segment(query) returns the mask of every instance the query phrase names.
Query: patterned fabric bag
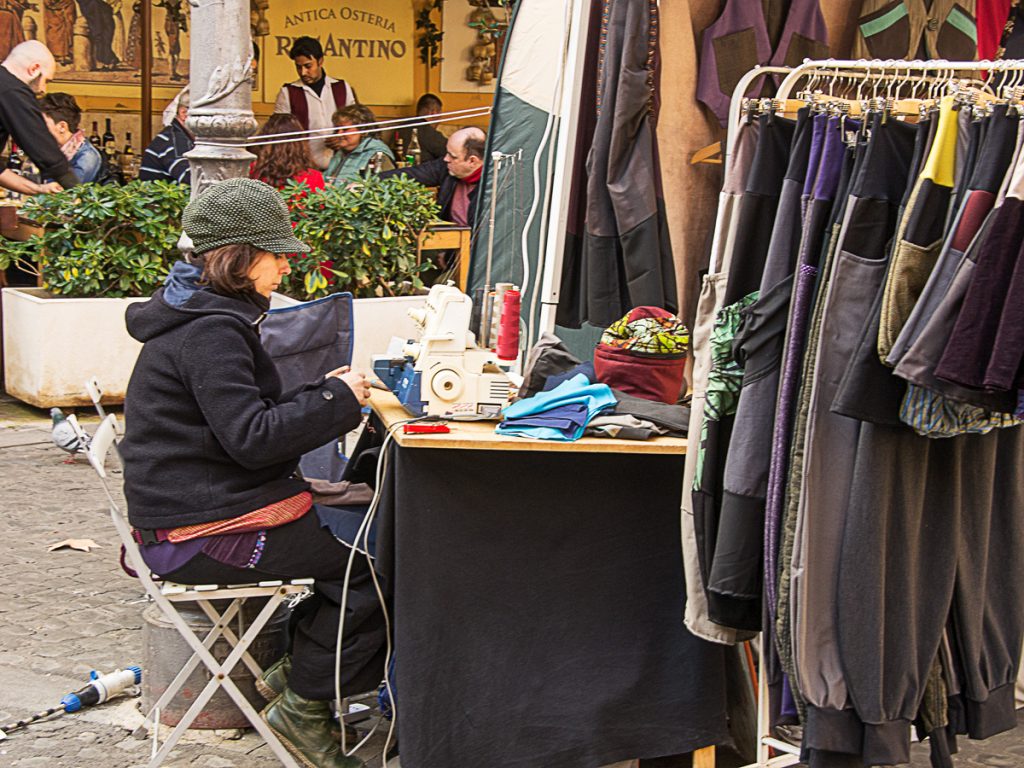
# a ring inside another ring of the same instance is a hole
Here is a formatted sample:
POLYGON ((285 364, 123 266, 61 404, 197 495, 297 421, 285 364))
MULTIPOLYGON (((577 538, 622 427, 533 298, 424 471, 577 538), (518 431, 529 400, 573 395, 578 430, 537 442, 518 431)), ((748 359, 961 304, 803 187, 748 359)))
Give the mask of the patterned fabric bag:
POLYGON ((686 358, 689 349, 690 335, 686 326, 674 314, 656 307, 637 307, 607 328, 595 350, 594 367, 599 381, 635 397, 672 404, 678 401, 683 389, 686 358))

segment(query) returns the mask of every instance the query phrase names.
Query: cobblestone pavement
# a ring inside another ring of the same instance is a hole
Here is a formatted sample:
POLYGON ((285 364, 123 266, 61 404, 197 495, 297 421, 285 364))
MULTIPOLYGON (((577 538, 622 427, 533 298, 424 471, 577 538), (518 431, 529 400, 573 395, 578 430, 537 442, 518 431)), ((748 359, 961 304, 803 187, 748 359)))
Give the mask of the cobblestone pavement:
MULTIPOLYGON (((64 694, 84 686, 90 670, 110 671, 141 660, 143 591, 118 568, 116 537, 99 484, 84 458, 66 464, 64 455, 49 442, 49 423, 43 412, 18 406, 0 394, 0 681, 0 724, 55 706, 64 694), (48 553, 48 546, 67 538, 91 538, 100 546, 89 553, 66 549, 48 553)), ((151 742, 133 735, 142 723, 136 699, 119 699, 107 704, 33 725, 0 742, 0 766, 15 768, 128 768, 147 764, 151 742)), ((189 732, 165 764, 170 768, 267 768, 279 765, 257 736, 250 732, 189 732)), ((958 768, 1024 768, 1024 728, 981 742, 961 741, 961 753, 954 759, 958 768)), ((689 765, 688 758, 645 761, 644 766, 663 768, 689 765)), ((928 768, 927 749, 915 744, 913 768, 928 768)), ((380 765, 378 747, 361 753, 371 767, 380 765)), ((719 765, 736 764, 723 755, 719 765)), ((96 423, 86 420, 87 430, 96 423)))
MULTIPOLYGON (((49 423, 42 411, 18 407, 0 395, 0 601, 0 725, 57 705, 64 694, 84 687, 91 669, 107 672, 141 661, 143 590, 119 569, 117 535, 109 518, 105 496, 92 469, 83 457, 65 464, 66 455, 50 443, 49 423), (93 539, 99 546, 89 553, 69 549, 47 552, 48 546, 68 538, 93 539)), ((147 764, 151 746, 144 733, 132 735, 143 723, 136 699, 121 698, 95 708, 33 724, 0 741, 0 766, 15 768, 128 768, 147 764)), ((280 764, 253 732, 192 731, 182 740, 164 764, 170 768, 267 768, 280 764)), ((366 750, 361 754, 372 766, 380 763, 378 750, 366 750)), ((87 429, 95 428, 95 420, 84 419, 87 429)))

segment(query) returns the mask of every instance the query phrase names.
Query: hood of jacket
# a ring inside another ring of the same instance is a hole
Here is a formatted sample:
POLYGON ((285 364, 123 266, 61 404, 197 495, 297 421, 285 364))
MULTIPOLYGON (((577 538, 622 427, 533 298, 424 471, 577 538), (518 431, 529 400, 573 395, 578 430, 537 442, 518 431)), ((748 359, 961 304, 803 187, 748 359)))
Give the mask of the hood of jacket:
POLYGON ((197 266, 180 261, 174 264, 164 286, 155 292, 150 301, 130 304, 126 311, 126 324, 129 334, 138 341, 143 343, 201 317, 212 315, 226 315, 252 326, 258 333, 258 327, 265 314, 266 308, 261 306, 259 301, 220 295, 197 284, 202 271, 197 266))

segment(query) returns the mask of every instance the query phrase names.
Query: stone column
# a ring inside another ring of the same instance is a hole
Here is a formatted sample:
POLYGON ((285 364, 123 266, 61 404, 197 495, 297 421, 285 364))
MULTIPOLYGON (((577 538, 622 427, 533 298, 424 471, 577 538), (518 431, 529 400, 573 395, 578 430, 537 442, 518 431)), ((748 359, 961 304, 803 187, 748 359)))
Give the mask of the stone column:
POLYGON ((193 197, 215 182, 229 178, 246 176, 254 156, 239 144, 256 131, 257 124, 252 111, 250 79, 252 59, 249 0, 189 0, 191 11, 190 110, 186 125, 196 138, 195 148, 186 155, 190 160, 193 197), (227 147, 211 146, 208 142, 236 145, 227 147))

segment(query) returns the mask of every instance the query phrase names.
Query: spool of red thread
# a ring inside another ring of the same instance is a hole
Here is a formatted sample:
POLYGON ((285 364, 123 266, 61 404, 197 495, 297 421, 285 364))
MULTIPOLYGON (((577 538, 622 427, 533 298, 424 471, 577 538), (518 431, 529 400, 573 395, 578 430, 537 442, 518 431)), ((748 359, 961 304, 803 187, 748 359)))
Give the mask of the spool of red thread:
POLYGON ((510 290, 504 293, 502 310, 497 342, 497 356, 502 360, 514 360, 518 357, 519 347, 519 330, 521 299, 519 290, 510 290))

